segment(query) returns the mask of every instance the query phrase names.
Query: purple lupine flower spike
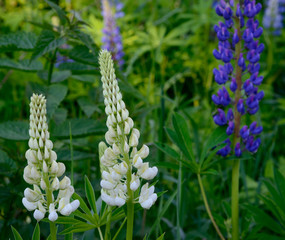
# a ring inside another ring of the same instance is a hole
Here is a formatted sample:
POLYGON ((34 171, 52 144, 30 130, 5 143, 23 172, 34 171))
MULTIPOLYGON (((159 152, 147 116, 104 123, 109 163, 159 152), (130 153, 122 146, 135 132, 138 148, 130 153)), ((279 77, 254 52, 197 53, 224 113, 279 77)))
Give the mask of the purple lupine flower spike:
POLYGON ((104 20, 103 36, 102 39, 103 44, 102 48, 108 50, 112 55, 113 60, 117 63, 120 68, 124 63, 123 57, 124 55, 122 42, 122 38, 120 32, 120 28, 117 26, 116 19, 120 18, 124 16, 124 12, 122 11, 123 5, 123 4, 117 1, 106 0, 102 0, 102 13, 104 20))
POLYGON ((224 22, 219 22, 214 28, 219 40, 218 48, 213 51, 215 59, 223 61, 224 65, 220 65, 218 69, 213 69, 214 79, 219 85, 223 85, 216 94, 212 94, 212 99, 215 104, 219 106, 216 113, 213 117, 215 123, 220 126, 227 126, 226 132, 229 137, 225 142, 226 146, 219 150, 217 154, 224 156, 234 153, 237 157, 241 157, 243 151, 248 151, 254 154, 260 145, 261 141, 257 136, 264 129, 255 122, 249 125, 242 125, 243 115, 247 114, 254 115, 259 109, 259 103, 264 96, 264 91, 258 91, 258 86, 263 82, 263 76, 259 76, 260 64, 259 65, 260 55, 264 49, 264 44, 260 43, 258 39, 263 33, 263 29, 255 18, 257 14, 261 11, 262 6, 254 0, 245 0, 235 6, 233 0, 228 1, 220 0, 220 2, 216 7, 216 13, 220 16, 224 18, 224 22))

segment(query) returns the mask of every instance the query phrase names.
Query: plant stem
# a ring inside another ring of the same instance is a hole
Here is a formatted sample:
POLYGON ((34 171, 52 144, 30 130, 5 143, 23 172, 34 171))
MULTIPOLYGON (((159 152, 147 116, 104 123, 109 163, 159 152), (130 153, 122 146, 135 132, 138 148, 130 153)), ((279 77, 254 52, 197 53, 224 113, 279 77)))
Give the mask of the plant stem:
POLYGON ((73 150, 72 137, 71 122, 69 122, 69 129, 70 141, 70 145, 71 161, 71 184, 73 187, 74 183, 73 185, 74 181, 74 165, 73 154, 73 150))
POLYGON ((99 228, 101 227, 98 227, 98 231, 100 236, 100 240, 104 240, 101 229, 99 228))
POLYGON ((225 239, 222 234, 214 219, 212 215, 211 210, 209 206, 207 198, 205 192, 204 188, 200 174, 199 172, 197 175, 200 188, 202 195, 202 196, 206 210, 218 235, 219 235, 220 239, 225 240, 225 239))
MULTIPOLYGON (((48 209, 49 207, 49 206, 52 202, 52 188, 51 190, 50 185, 48 173, 44 173, 44 180, 46 184, 46 188, 47 204, 48 209)), ((49 221, 50 225, 50 234, 51 240, 55 240, 57 239, 56 232, 56 226, 54 222, 49 221)))
POLYGON ((232 196, 231 194, 232 199, 231 203, 232 219, 232 240, 238 240, 239 238, 239 175, 240 161, 241 160, 238 159, 234 160, 232 172, 232 196))
POLYGON ((109 240, 111 239, 111 235, 110 230, 111 224, 112 208, 111 206, 108 206, 107 213, 108 211, 106 226, 104 240, 109 240))
MULTIPOLYGON (((235 93, 234 116, 234 122, 235 124, 233 140, 233 148, 235 148, 236 144, 239 140, 239 135, 241 119, 241 114, 237 110, 237 106, 238 102, 241 97, 242 77, 242 68, 238 65, 238 61, 239 57, 242 52, 242 47, 241 40, 242 38, 241 33, 240 18, 235 16, 234 19, 235 29, 237 29, 238 36, 240 40, 235 47, 235 68, 236 74, 235 74, 237 85, 237 89, 235 93)), ((239 176, 240 160, 236 159, 233 163, 232 176, 232 191, 231 195, 232 199, 231 200, 232 222, 232 240, 239 240, 239 176)), ((237 10, 237 5, 239 4, 239 0, 234 0, 234 14, 237 10)))
POLYGON ((57 49, 55 49, 55 51, 53 53, 49 67, 48 72, 48 85, 52 84, 51 83, 52 76, 54 65, 56 58, 57 49))
MULTIPOLYGON (((125 136, 123 134, 120 140, 120 149, 123 154, 124 161, 127 163, 128 167, 127 174, 126 173, 127 179, 127 191, 128 195, 127 204, 127 227, 126 240, 132 240, 133 235, 133 231, 134 213, 133 192, 130 187, 131 180, 132 176, 132 164, 129 158, 129 154, 124 151, 125 140, 125 136)), ((123 129, 122 126, 121 129, 123 129)))

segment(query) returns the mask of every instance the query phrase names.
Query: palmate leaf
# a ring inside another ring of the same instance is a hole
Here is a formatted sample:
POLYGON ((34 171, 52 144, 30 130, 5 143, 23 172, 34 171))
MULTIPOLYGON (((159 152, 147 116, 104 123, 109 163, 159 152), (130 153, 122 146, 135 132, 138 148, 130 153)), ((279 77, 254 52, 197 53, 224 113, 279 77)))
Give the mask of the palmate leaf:
POLYGON ((54 50, 64 44, 66 40, 62 37, 56 37, 55 33, 53 31, 47 30, 43 30, 40 35, 38 39, 32 55, 31 60, 32 61, 45 54, 54 50))
POLYGON ((189 161, 195 162, 195 160, 192 148, 192 143, 191 138, 189 132, 189 128, 186 121, 184 117, 177 113, 174 113, 172 120, 173 125, 175 130, 178 142, 176 143, 185 156, 189 161))
POLYGON ((15 33, 11 33, 4 35, 3 34, 0 38, 0 52, 21 51, 19 50, 26 51, 32 51, 36 44, 37 38, 37 37, 34 33, 28 32, 17 32, 15 33))
POLYGON ((199 160, 200 161, 200 165, 201 167, 203 163, 207 154, 208 154, 211 149, 223 143, 228 137, 228 136, 226 133, 226 128, 222 127, 219 127, 215 129, 215 130, 210 136, 206 142, 206 143, 203 149, 199 160))

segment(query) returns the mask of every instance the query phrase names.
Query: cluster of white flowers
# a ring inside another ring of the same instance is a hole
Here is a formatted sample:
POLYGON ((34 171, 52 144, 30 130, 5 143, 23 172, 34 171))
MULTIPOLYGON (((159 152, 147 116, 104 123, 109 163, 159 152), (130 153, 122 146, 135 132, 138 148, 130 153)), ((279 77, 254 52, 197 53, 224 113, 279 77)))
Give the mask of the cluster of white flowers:
MULTIPOLYGON (((144 144, 139 151, 137 148, 139 141, 140 133, 138 129, 134 128, 133 120, 129 117, 129 113, 122 98, 118 85, 111 55, 107 50, 102 50, 99 57, 100 69, 102 77, 104 101, 105 105, 105 111, 108 116, 107 121, 108 130, 105 135, 106 142, 109 144, 109 148, 106 145, 104 153, 100 158, 100 162, 102 171, 101 189, 101 196, 103 201, 112 206, 123 206, 128 199, 128 185, 132 191, 136 191, 140 185, 140 178, 147 180, 151 180, 156 176, 158 171, 157 167, 149 167, 149 163, 142 161, 149 155, 149 148, 144 144), (128 173, 131 174, 129 178, 127 177, 128 173)), ((154 193, 154 186, 149 187, 147 183, 142 186, 138 201, 142 207, 148 209, 153 205, 157 198, 157 194, 154 193)))
POLYGON ((34 218, 38 221, 44 218, 46 212, 50 212, 48 217, 50 221, 55 221, 58 217, 57 211, 63 215, 68 216, 79 207, 79 201, 77 200, 70 203, 70 199, 74 191, 74 189, 69 178, 65 176, 60 181, 59 178, 65 173, 65 164, 56 162, 57 158, 57 154, 52 150, 53 146, 48 129, 46 114, 46 101, 45 97, 41 95, 33 94, 30 104, 30 126, 29 133, 30 137, 28 145, 30 149, 27 150, 25 156, 28 163, 24 170, 24 180, 28 183, 33 185, 33 190, 27 187, 24 192, 24 197, 22 200, 23 205, 30 211, 34 210, 34 218), (56 200, 54 197, 53 192, 59 190, 56 200))

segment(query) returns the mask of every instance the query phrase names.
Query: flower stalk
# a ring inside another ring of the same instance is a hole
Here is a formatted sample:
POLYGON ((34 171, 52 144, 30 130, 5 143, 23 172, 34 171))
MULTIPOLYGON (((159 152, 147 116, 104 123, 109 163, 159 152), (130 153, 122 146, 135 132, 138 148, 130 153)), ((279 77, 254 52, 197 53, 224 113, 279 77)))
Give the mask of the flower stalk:
POLYGON ((144 144, 139 151, 137 148, 139 141, 140 133, 138 129, 134 128, 133 120, 129 117, 129 113, 122 98, 116 77, 111 54, 106 50, 101 50, 99 58, 100 70, 102 77, 104 101, 105 105, 105 111, 108 116, 107 123, 108 130, 105 135, 105 139, 109 146, 102 142, 99 145, 100 163, 102 179, 100 183, 101 187, 101 194, 102 200, 110 206, 116 206, 120 207, 127 203, 127 231, 126 239, 131 240, 133 236, 134 208, 134 203, 139 203, 143 208, 148 209, 154 204, 157 199, 157 195, 154 191, 154 186, 149 187, 148 181, 141 187, 139 197, 134 200, 134 192, 138 191, 142 181, 152 179, 156 176, 158 171, 157 167, 149 167, 149 162, 142 162, 149 154, 149 148, 144 144))
POLYGON ((50 234, 52 240, 56 240, 56 227, 54 221, 56 221, 59 213, 65 216, 69 215, 79 207, 79 201, 77 200, 70 202, 70 198, 74 192, 74 189, 68 177, 62 177, 65 171, 65 166, 63 163, 57 162, 57 154, 52 150, 53 146, 48 129, 46 114, 46 98, 42 95, 32 94, 30 106, 30 127, 29 132, 30 138, 28 143, 29 147, 25 154, 28 164, 24 170, 24 180, 28 183, 33 185, 33 189, 26 188, 24 192, 24 197, 22 200, 23 205, 27 208, 28 211, 34 211, 33 217, 38 221, 39 221, 45 217, 46 212, 49 212, 48 218, 50 222, 50 234), (54 192, 58 192, 56 200, 53 194, 54 192))

